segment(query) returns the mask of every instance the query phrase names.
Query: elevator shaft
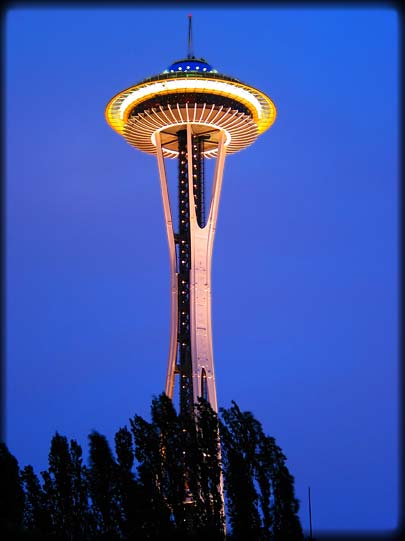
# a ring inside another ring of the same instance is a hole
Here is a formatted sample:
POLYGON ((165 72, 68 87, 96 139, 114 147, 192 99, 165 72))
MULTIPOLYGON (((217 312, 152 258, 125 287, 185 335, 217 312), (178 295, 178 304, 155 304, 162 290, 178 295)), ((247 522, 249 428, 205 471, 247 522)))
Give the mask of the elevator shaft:
POLYGON ((191 149, 188 148, 187 129, 177 132, 179 153, 178 158, 178 228, 175 236, 178 279, 178 316, 176 372, 180 375, 180 412, 192 414, 194 401, 193 382, 193 367, 191 345, 190 312, 190 271, 192 258, 190 232, 190 205, 194 205, 195 213, 199 227, 204 227, 205 210, 204 199, 204 174, 203 137, 193 135, 191 139, 191 149), (190 192, 193 194, 190 204, 190 192), (192 188, 188 184, 192 182, 192 188), (189 150, 191 155, 189 160, 189 150))

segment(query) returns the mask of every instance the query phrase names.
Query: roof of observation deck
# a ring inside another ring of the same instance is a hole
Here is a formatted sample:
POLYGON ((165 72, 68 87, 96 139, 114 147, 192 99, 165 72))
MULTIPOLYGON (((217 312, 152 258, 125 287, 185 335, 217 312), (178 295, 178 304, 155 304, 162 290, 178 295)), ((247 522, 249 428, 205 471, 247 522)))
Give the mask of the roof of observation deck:
POLYGON ((202 79, 207 77, 217 79, 225 80, 240 83, 240 80, 226 75, 219 72, 203 58, 190 57, 185 59, 174 61, 169 67, 159 74, 146 78, 138 82, 137 84, 142 84, 159 80, 178 78, 200 78, 202 79))

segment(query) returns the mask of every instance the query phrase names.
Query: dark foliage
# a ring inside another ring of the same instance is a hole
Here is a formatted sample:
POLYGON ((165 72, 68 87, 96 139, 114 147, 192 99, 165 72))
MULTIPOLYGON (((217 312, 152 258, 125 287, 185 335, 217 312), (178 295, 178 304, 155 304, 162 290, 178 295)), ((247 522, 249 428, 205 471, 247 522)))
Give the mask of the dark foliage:
POLYGON ((227 498, 227 508, 229 521, 232 527, 232 538, 236 541, 250 539, 261 541, 299 541, 304 538, 298 516, 299 504, 294 494, 294 481, 285 463, 285 458, 274 439, 265 435, 261 423, 255 419, 250 412, 242 412, 233 401, 230 409, 221 409, 222 420, 220 424, 224 463, 225 487, 227 498))
POLYGON ((201 399, 195 405, 194 417, 178 415, 170 399, 164 393, 152 401, 150 423, 136 414, 130 421, 130 431, 126 426, 118 430, 114 439, 114 455, 105 436, 94 431, 89 436, 89 465, 83 465, 81 446, 56 433, 51 442, 48 470, 41 472, 42 484, 31 466, 27 466, 20 472, 17 462, 3 443, 0 448, 0 471, 2 478, 0 497, 0 518, 1 532, 8 539, 55 541, 201 541, 243 541, 299 541, 304 539, 298 516, 298 502, 294 495, 294 480, 288 470, 285 457, 273 438, 264 434, 262 426, 250 412, 242 412, 234 401, 231 408, 221 410, 219 419, 206 400, 201 399), (228 520, 227 532, 225 536, 225 509, 228 520))
POLYGON ((228 410, 222 409, 221 436, 224 465, 225 486, 227 497, 227 508, 229 521, 232 529, 233 539, 237 540, 254 539, 261 539, 261 524, 258 506, 259 497, 255 484, 255 477, 257 462, 257 451, 258 439, 257 428, 254 424, 254 420, 247 414, 242 414, 234 402, 232 407, 228 410))
POLYGON ((30 531, 38 534, 42 533, 49 533, 51 530, 51 524, 49 516, 47 512, 47 504, 45 492, 41 486, 40 482, 31 465, 27 465, 21 472, 21 477, 25 493, 24 522, 25 527, 30 531))
POLYGON ((134 458, 133 438, 126 426, 119 429, 115 436, 115 448, 117 459, 116 481, 118 505, 119 509, 119 525, 120 531, 124 539, 135 539, 139 538, 141 532, 138 526, 141 523, 140 506, 142 499, 142 488, 136 479, 133 472, 134 458))
POLYGON ((94 535, 96 540, 112 540, 119 539, 119 520, 120 514, 119 505, 118 482, 117 475, 118 467, 106 438, 95 431, 89 435, 89 459, 88 482, 89 493, 92 503, 92 517, 94 522, 95 530, 94 535))
POLYGON ((21 481, 18 464, 17 460, 9 451, 6 445, 0 441, 0 532, 6 533, 11 540, 17 533, 22 525, 24 508, 24 494, 21 481))

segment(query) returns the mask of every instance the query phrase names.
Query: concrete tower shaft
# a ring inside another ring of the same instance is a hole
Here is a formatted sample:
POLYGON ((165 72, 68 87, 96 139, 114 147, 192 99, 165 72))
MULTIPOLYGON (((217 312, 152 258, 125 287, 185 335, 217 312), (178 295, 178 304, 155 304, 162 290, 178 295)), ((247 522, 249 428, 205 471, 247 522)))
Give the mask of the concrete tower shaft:
MULTIPOLYGON (((188 170, 187 181, 182 185, 182 178, 179 174, 179 201, 188 201, 188 213, 180 214, 180 230, 178 234, 174 233, 161 140, 161 135, 157 132, 156 137, 159 172, 170 254, 171 278, 171 324, 169 357, 165 392, 171 398, 173 394, 176 374, 180 375, 180 398, 181 410, 190 410, 200 396, 207 399, 217 412, 217 401, 213 355, 211 309, 211 262, 225 158, 225 134, 221 131, 215 134, 218 141, 217 151, 218 155, 213 181, 212 196, 206 221, 201 223, 203 201, 196 201, 196 191, 203 183, 202 173, 198 169, 198 160, 204 159, 192 139, 199 136, 194 132, 195 126, 191 123, 185 126, 186 143, 179 151, 179 165, 188 170), (191 358, 190 366, 182 359, 188 355, 182 348, 189 348, 191 358), (186 235, 182 235, 181 226, 182 218, 187 222, 186 235), (182 334, 182 326, 188 326, 189 336, 182 334), (181 300, 187 295, 187 307, 181 300), (181 193, 182 189, 187 190, 187 198, 181 193), (184 268, 183 261, 187 261, 188 265, 184 268)), ((183 135, 180 129, 178 139, 183 135)))

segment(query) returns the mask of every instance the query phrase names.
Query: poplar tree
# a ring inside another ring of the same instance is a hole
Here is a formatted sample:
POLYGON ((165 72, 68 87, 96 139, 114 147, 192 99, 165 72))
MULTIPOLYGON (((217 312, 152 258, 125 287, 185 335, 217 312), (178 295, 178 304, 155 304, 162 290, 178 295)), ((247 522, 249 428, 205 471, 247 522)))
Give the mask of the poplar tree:
POLYGON ((272 477, 273 495, 273 504, 272 508, 273 522, 272 532, 274 541, 301 541, 303 538, 302 528, 298 517, 299 503, 294 494, 294 478, 290 473, 285 463, 286 458, 279 447, 274 444, 273 449, 274 468, 272 477))
POLYGON ((170 539, 174 532, 173 508, 167 491, 168 487, 168 482, 165 470, 164 445, 156 424, 145 421, 141 416, 135 415, 130 422, 135 444, 135 456, 138 463, 137 468, 141 490, 140 512, 143 517, 142 529, 146 540, 170 539))
POLYGON ((82 449, 80 445, 75 440, 71 440, 69 449, 71 465, 71 485, 72 507, 72 523, 71 527, 73 539, 79 541, 84 541, 91 539, 92 527, 89 503, 88 486, 88 476, 87 467, 83 464, 82 449))
POLYGON ((232 402, 233 406, 228 409, 221 409, 222 422, 220 423, 222 450, 224 469, 225 488, 227 499, 227 514, 232 530, 232 539, 239 541, 250 539, 260 540, 261 524, 258 508, 259 497, 254 483, 255 475, 255 451, 257 440, 257 435, 250 423, 250 419, 243 415, 236 403, 232 402))
POLYGON ((34 478, 29 468, 25 472, 26 488, 33 498, 37 496, 38 514, 46 513, 46 519, 41 522, 42 528, 55 534, 58 538, 69 541, 86 541, 90 535, 90 522, 86 474, 86 468, 83 464, 81 447, 74 439, 68 442, 67 438, 56 432, 51 441, 50 451, 48 457, 48 470, 41 473, 43 480, 43 487, 39 491, 39 481, 34 478))
POLYGON ((200 398, 195 406, 196 442, 196 448, 198 452, 199 472, 199 491, 203 506, 203 510, 205 519, 202 531, 206 539, 208 537, 212 540, 220 540, 224 539, 225 530, 224 503, 222 496, 222 475, 220 453, 219 426, 217 415, 206 400, 200 398))
POLYGON ((0 442, 0 477, 1 481, 0 486, 0 532, 10 536, 16 532, 20 531, 23 522, 24 500, 24 494, 21 481, 19 468, 17 460, 9 451, 5 443, 0 442))
POLYGON ((73 536, 72 527, 73 509, 72 492, 72 467, 67 438, 61 435, 56 432, 51 441, 50 451, 48 457, 48 475, 45 481, 47 498, 49 501, 52 512, 53 526, 55 533, 59 535, 62 539, 70 540, 73 536))
POLYGON ((115 435, 115 448, 117 459, 117 486, 119 509, 119 513, 120 529, 124 539, 136 539, 142 530, 142 517, 139 512, 141 496, 140 487, 132 470, 134 463, 134 451, 132 435, 126 426, 119 429, 115 435))
POLYGON ((116 480, 117 466, 106 438, 94 430, 89 436, 89 466, 87 474, 88 479, 89 495, 91 499, 92 507, 92 514, 95 526, 95 539, 99 540, 112 541, 119 538, 119 518, 118 495, 117 484, 116 480))
POLYGON ((46 506, 46 496, 44 491, 41 486, 40 482, 31 465, 27 465, 22 471, 21 474, 22 484, 25 495, 24 516, 24 524, 25 528, 39 535, 50 533, 51 529, 50 522, 46 506))
POLYGON ((224 472, 228 514, 232 529, 232 539, 241 540, 250 538, 260 541, 303 541, 303 534, 298 515, 299 503, 294 494, 294 479, 289 472, 285 462, 286 458, 276 444, 275 439, 265 435, 261 423, 255 419, 251 412, 242 412, 236 403, 232 401, 232 408, 222 410, 221 435, 224 460, 224 472))

